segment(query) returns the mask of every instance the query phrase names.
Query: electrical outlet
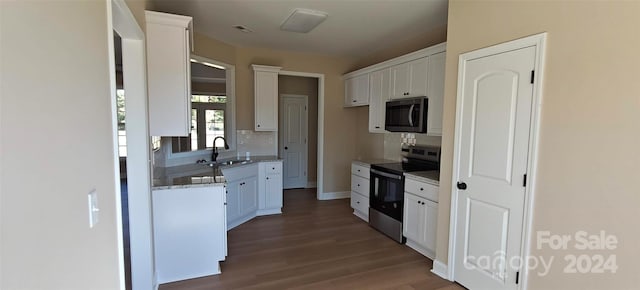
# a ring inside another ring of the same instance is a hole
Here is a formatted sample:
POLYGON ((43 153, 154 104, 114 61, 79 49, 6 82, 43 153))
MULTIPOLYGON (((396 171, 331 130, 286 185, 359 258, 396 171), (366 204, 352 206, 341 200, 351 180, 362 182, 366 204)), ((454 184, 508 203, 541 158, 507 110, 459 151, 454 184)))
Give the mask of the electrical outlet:
POLYGON ((99 219, 99 211, 98 204, 97 191, 94 189, 88 193, 88 199, 89 221, 89 227, 92 228, 98 223, 99 219))

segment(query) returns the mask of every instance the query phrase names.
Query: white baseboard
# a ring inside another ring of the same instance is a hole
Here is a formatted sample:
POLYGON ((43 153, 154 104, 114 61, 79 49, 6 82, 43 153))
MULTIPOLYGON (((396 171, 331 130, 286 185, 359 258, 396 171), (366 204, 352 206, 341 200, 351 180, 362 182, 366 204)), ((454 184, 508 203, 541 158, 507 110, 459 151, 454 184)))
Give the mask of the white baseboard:
POLYGON ((261 209, 257 210, 256 215, 259 216, 269 215, 280 214, 282 213, 281 208, 275 208, 273 209, 261 209))
POLYGON ((448 271, 448 265, 440 261, 434 259, 433 262, 433 270, 432 268, 431 272, 445 279, 450 280, 449 278, 448 271))
POLYGON ((315 181, 308 181, 305 188, 317 188, 317 182, 315 181))
POLYGON ((321 200, 328 200, 341 199, 350 198, 351 191, 344 191, 342 192, 332 192, 320 193, 318 199, 321 200))

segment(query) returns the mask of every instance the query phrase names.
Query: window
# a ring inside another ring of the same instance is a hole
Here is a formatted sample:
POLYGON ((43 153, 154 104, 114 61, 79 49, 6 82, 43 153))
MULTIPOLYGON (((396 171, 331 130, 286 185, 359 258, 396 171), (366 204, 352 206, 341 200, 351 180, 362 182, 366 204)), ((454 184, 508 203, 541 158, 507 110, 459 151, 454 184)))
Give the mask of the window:
POLYGON ((117 119, 118 133, 118 149, 119 157, 126 157, 127 155, 126 135, 125 114, 125 98, 123 89, 117 89, 116 92, 117 119))
MULTIPOLYGON (((174 137, 172 141, 172 153, 184 152, 208 149, 213 147, 213 142, 216 137, 225 137, 225 124, 227 97, 220 95, 194 95, 192 97, 191 131, 189 137, 174 137)), ((215 143, 216 147, 220 147, 224 146, 224 141, 220 139, 215 143)))
MULTIPOLYGON (((126 121, 125 98, 124 89, 117 89, 116 92, 117 119, 118 131, 118 153, 119 157, 127 157, 126 125, 125 123, 126 121)), ((161 138, 158 136, 152 136, 151 139, 152 146, 152 150, 156 150, 160 148, 160 144, 161 138)))

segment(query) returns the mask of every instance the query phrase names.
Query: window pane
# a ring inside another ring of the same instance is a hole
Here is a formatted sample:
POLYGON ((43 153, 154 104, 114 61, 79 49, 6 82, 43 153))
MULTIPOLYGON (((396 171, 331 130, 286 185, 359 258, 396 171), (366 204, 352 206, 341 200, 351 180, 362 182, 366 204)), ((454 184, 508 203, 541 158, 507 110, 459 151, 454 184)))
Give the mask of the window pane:
POLYGON ((192 95, 192 102, 205 103, 226 103, 228 97, 224 96, 218 96, 200 95, 192 95))
MULTIPOLYGON (((206 134, 206 148, 212 148, 214 139, 219 136, 224 137, 224 110, 205 110, 206 134)), ((224 147, 224 140, 218 139, 216 143, 216 147, 224 147)))
POLYGON ((191 146, 191 150, 198 150, 198 137, 197 130, 198 126, 197 121, 197 111, 196 109, 192 109, 191 118, 191 146))

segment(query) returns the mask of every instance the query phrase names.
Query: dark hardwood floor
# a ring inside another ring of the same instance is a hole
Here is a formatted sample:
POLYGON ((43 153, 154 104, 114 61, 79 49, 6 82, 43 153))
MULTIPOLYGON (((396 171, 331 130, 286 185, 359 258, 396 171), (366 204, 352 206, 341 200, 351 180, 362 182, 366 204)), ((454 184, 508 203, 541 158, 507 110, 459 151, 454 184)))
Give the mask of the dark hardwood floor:
POLYGON ((250 289, 404 289, 449 290, 466 289, 459 285, 443 279, 431 273, 432 261, 409 248, 395 242, 371 228, 363 221, 353 215, 348 199, 325 201, 316 201, 314 188, 310 190, 285 190, 283 214, 279 215, 259 217, 228 232, 228 256, 226 261, 222 263, 222 274, 161 285, 159 290, 250 289))

